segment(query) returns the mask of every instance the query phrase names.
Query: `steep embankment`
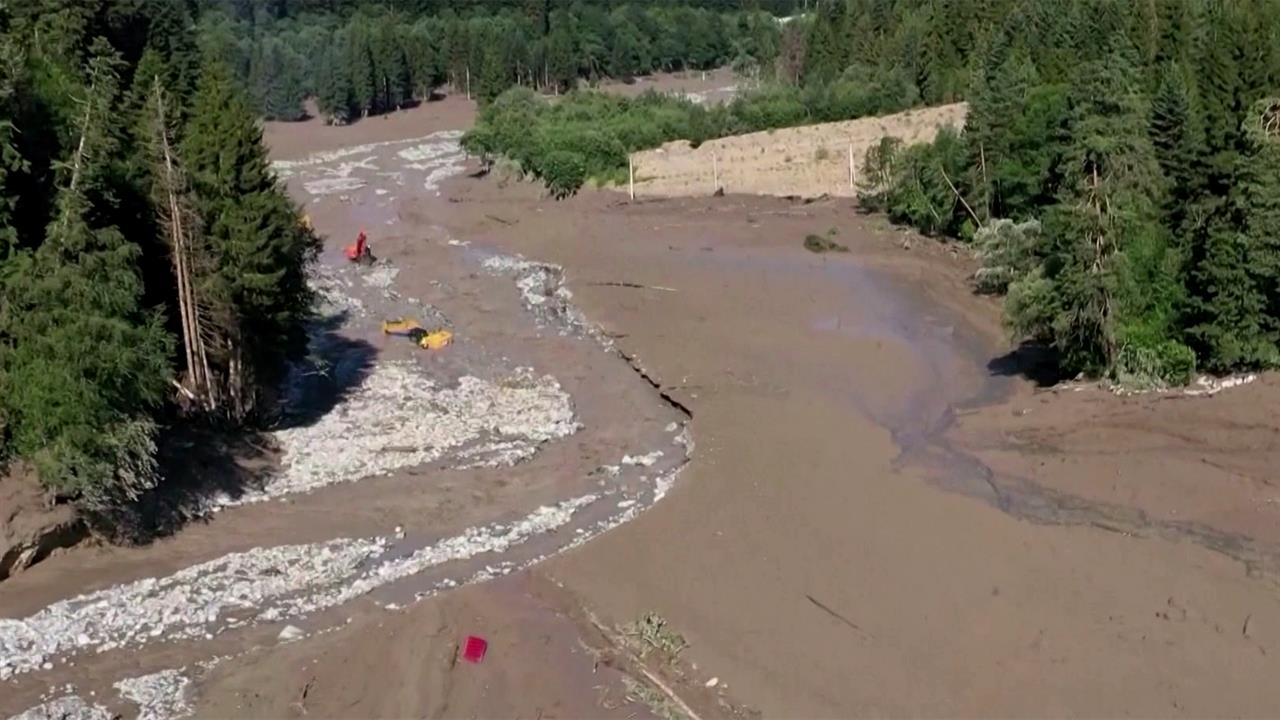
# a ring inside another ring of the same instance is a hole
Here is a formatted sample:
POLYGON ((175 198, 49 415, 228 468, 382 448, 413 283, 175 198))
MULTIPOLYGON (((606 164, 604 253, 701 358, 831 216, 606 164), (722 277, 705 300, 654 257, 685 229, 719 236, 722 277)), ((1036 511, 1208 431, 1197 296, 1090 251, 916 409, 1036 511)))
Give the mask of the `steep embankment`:
POLYGON ((968 106, 964 103, 920 109, 885 116, 766 131, 708 141, 695 149, 686 141, 670 142, 657 149, 640 152, 633 156, 637 196, 706 196, 719 187, 730 193, 812 197, 857 195, 856 183, 861 182, 866 151, 885 137, 895 137, 908 144, 932 141, 941 127, 963 128, 968 106), (850 154, 854 173, 851 179, 850 154))

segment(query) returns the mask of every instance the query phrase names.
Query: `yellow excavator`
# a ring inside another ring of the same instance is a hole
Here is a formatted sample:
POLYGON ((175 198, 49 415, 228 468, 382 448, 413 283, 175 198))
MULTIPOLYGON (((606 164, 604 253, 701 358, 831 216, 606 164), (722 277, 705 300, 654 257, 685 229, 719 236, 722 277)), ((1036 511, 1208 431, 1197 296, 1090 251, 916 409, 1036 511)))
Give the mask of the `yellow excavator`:
POLYGON ((439 350, 450 344, 454 335, 450 330, 442 328, 431 330, 426 329, 414 319, 406 318, 396 318, 391 320, 384 320, 382 324, 382 330, 384 334, 408 337, 420 347, 429 350, 439 350))

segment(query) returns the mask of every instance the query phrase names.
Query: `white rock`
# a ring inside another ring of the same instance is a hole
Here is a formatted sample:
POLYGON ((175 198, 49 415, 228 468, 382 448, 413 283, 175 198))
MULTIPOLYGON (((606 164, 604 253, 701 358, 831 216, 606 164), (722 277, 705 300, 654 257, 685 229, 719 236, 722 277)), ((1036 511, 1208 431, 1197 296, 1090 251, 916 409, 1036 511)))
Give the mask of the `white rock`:
POLYGON ((183 674, 183 669, 170 669, 148 675, 122 680, 114 684, 121 698, 136 704, 139 708, 137 720, 176 720, 190 716, 194 711, 188 701, 187 697, 192 681, 183 674))
POLYGON ((298 627, 293 625, 286 625, 280 632, 276 638, 281 642, 289 642, 300 639, 306 635, 305 631, 298 627))
POLYGON ((99 705, 90 705, 80 698, 72 695, 43 703, 11 717, 10 720, 110 720, 114 716, 106 708, 99 705))
POLYGON ((656 450, 646 455, 640 456, 625 455, 620 463, 629 466, 638 466, 649 467, 655 464, 665 454, 660 450, 656 450))

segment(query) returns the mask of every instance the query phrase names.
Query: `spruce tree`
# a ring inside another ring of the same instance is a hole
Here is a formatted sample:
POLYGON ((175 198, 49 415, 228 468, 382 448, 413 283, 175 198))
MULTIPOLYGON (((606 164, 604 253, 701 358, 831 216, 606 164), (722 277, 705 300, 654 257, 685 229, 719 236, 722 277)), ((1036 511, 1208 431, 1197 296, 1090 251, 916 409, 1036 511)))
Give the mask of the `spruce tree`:
POLYGON ((141 138, 142 156, 148 164, 150 195, 169 256, 173 280, 171 305, 176 305, 184 363, 181 383, 183 404, 211 413, 217 411, 226 393, 226 378, 215 376, 210 365, 208 347, 212 338, 226 335, 226 328, 218 326, 217 320, 227 318, 230 313, 224 286, 217 273, 216 259, 202 236, 202 225, 175 139, 176 105, 157 74, 143 111, 141 138))
POLYGON ((1008 53, 993 48, 988 52, 987 63, 999 63, 978 73, 966 126, 971 156, 971 185, 975 189, 974 204, 984 216, 1007 217, 1027 209, 1020 202, 1035 182, 1029 178, 1019 177, 1022 163, 1015 153, 1015 126, 1022 120, 1029 92, 1039 82, 1035 66, 1025 52, 1008 53), (1007 180, 1010 187, 1002 189, 1007 180))
POLYGON ((394 16, 388 16, 379 23, 373 45, 373 51, 376 85, 377 105, 380 112, 387 112, 398 109, 411 97, 410 72, 397 27, 400 21, 394 16))
POLYGON ((1196 295, 1192 301, 1195 322, 1190 329, 1210 367, 1222 371, 1238 368, 1267 368, 1280 364, 1280 177, 1280 100, 1268 99, 1254 105, 1242 126, 1247 148, 1237 162, 1233 192, 1228 212, 1219 213, 1206 234, 1192 278, 1196 295))
POLYGON ((1277 364, 1276 344, 1280 342, 1280 97, 1269 97, 1256 102, 1247 114, 1244 123, 1247 146, 1243 170, 1238 184, 1242 198, 1245 233, 1248 240, 1249 266, 1263 297, 1267 299, 1264 323, 1271 346, 1270 357, 1265 361, 1270 365, 1277 364))
POLYGON ((1240 129, 1242 94, 1240 69, 1235 56, 1239 39, 1234 32, 1231 11, 1225 4, 1209 3, 1211 10, 1205 14, 1196 45, 1196 73, 1199 79, 1198 87, 1203 109, 1207 154, 1205 158, 1209 188, 1216 195, 1225 196, 1229 190, 1230 177, 1233 172, 1240 143, 1240 129))
POLYGON ((1158 161, 1169 186, 1165 214, 1166 225, 1172 232, 1181 233, 1188 211, 1201 197, 1203 178, 1202 161, 1206 154, 1203 124, 1197 98, 1184 70, 1176 63, 1171 62, 1162 69, 1158 88, 1152 100, 1150 133, 1158 161))
POLYGON ((553 87, 559 91, 565 91, 572 88, 577 76, 577 70, 572 37, 566 28, 557 23, 548 37, 546 74, 553 87))
POLYGON ((256 107, 266 119, 291 121, 299 119, 303 114, 304 86, 302 75, 302 60, 277 38, 267 36, 263 38, 256 44, 250 67, 249 85, 254 95, 256 107))
POLYGON ((116 227, 100 224, 102 202, 111 196, 111 162, 120 149, 115 137, 106 130, 117 109, 120 58, 102 41, 93 46, 75 128, 76 142, 60 168, 53 213, 43 242, 35 252, 25 251, 4 263, 0 335, 9 339, 10 349, 0 356, 0 396, 17 452, 35 462, 45 487, 93 512, 109 511, 155 485, 155 424, 149 415, 166 397, 170 343, 157 316, 141 307, 142 285, 136 265, 140 248, 116 227))
POLYGON ((346 55, 340 48, 330 47, 323 52, 319 59, 320 64, 317 73, 317 106, 328 123, 344 124, 351 119, 352 109, 352 90, 350 80, 351 74, 345 63, 346 55))
POLYGON ((199 71, 199 49, 195 35, 192 30, 194 24, 185 4, 179 0, 153 0, 149 9, 150 21, 148 31, 147 48, 157 54, 163 67, 164 85, 174 95, 176 107, 182 108, 189 99, 194 91, 199 71))
POLYGON ((436 23, 420 23, 409 32, 406 52, 414 96, 426 100, 434 88, 443 82, 444 76, 443 66, 436 23))
POLYGON ((842 52, 840 48, 841 40, 838 36, 837 24, 841 16, 836 9, 838 0, 829 0, 822 3, 818 12, 812 22, 807 40, 807 47, 802 74, 803 81, 807 84, 812 83, 819 84, 829 82, 835 79, 843 69, 841 62, 842 52))
POLYGON ((0 35, 0 119, 0 142, 0 264, 17 249, 18 237, 17 229, 13 225, 13 215, 19 199, 15 176, 26 168, 25 161, 12 142, 16 129, 10 118, 14 117, 17 88, 23 68, 20 54, 6 36, 0 35))
POLYGON ((511 85, 511 79, 505 64, 505 54, 501 45, 496 38, 491 38, 489 42, 484 43, 482 61, 477 71, 473 68, 473 94, 476 99, 485 103, 490 102, 499 95, 511 85))
POLYGON ((1161 189, 1159 166, 1144 128, 1149 111, 1142 97, 1140 78, 1124 39, 1113 39, 1114 49, 1104 61, 1082 64, 1073 93, 1074 108, 1066 178, 1060 201, 1046 216, 1045 231, 1054 250, 1042 273, 1029 279, 1035 286, 1047 282, 1048 292, 1029 293, 1011 287, 1010 321, 1016 330, 1052 341, 1061 354, 1065 369, 1160 382, 1186 371, 1186 351, 1171 340, 1173 316, 1178 291, 1164 232, 1157 221, 1161 189), (1023 302, 1030 295, 1049 307, 1023 302))
POLYGON ((356 111, 362 115, 367 115, 373 111, 378 88, 369 32, 365 22, 354 22, 348 31, 345 64, 349 77, 352 104, 356 111))
POLYGON ((229 413, 236 418, 244 418, 268 408, 286 361, 306 346, 302 323, 308 315, 311 295, 306 282, 306 269, 318 248, 316 237, 300 226, 296 212, 274 178, 261 142, 261 132, 244 96, 236 87, 224 66, 214 64, 204 68, 182 148, 204 226, 202 231, 216 257, 219 278, 226 290, 231 309, 225 344, 209 348, 211 363, 229 378, 229 413))

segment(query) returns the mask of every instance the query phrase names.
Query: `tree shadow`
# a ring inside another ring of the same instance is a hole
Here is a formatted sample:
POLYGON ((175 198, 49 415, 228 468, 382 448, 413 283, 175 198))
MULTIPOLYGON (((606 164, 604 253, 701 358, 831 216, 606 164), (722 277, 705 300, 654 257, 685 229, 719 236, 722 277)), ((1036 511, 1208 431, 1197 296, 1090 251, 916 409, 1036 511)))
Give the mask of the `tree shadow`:
MULTIPOLYGON (((122 507, 90 518, 90 523, 99 534, 117 542, 141 544, 172 534, 193 521, 208 520, 211 508, 227 500, 237 500, 262 489, 280 469, 280 451, 266 430, 231 427, 213 421, 177 420, 163 431, 157 443, 158 471, 164 480, 159 486, 122 507)), ((346 321, 346 312, 313 321, 310 325, 310 355, 291 369, 284 384, 281 410, 272 427, 276 429, 306 427, 320 420, 364 382, 373 368, 377 352, 375 347, 364 341, 347 337, 338 332, 346 321)))
POLYGON ((1065 378, 1059 362, 1058 354, 1052 347, 1042 343, 1024 342, 1015 349, 1008 353, 990 360, 987 365, 988 370, 993 376, 1010 377, 1020 377, 1033 382, 1039 387, 1050 387, 1060 382, 1065 378))
POLYGON ((208 520, 210 507, 224 499, 238 500, 247 494, 261 489, 278 468, 279 453, 269 437, 260 431, 223 428, 203 422, 186 422, 171 427, 164 432, 158 444, 157 458, 163 482, 112 518, 110 523, 117 540, 133 543, 144 543, 173 534, 191 522, 208 520))
POLYGON ((284 429, 310 426, 329 413, 366 380, 375 364, 378 349, 366 341, 346 336, 341 333, 350 313, 344 312, 314 320, 309 327, 310 341, 308 357, 294 366, 287 379, 281 411, 275 423, 275 428, 284 429))

